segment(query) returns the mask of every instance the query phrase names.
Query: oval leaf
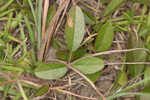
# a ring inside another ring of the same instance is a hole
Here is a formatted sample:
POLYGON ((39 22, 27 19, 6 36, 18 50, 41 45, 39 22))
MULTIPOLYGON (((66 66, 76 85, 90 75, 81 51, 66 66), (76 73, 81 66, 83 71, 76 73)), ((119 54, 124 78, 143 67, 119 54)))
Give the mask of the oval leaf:
POLYGON ((107 22, 107 23, 103 25, 101 29, 98 33, 98 35, 95 42, 94 49, 98 52, 105 51, 109 49, 112 43, 114 36, 113 28, 111 22, 107 22))
POLYGON ((102 68, 103 70, 104 65, 104 61, 98 58, 94 57, 90 57, 86 58, 82 58, 76 61, 72 64, 73 66, 74 67, 80 71, 81 72, 85 74, 92 74, 97 72, 101 70, 102 68))
POLYGON ((76 6, 73 6, 70 11, 69 14, 69 16, 67 20, 66 29, 66 40, 68 47, 70 51, 75 51, 80 45, 80 44, 82 41, 84 37, 85 32, 85 28, 84 15, 80 7, 76 6))
POLYGON ((57 79, 65 75, 67 71, 67 69, 65 65, 58 63, 47 63, 49 64, 40 63, 38 67, 35 71, 35 75, 40 78, 43 79, 57 79))

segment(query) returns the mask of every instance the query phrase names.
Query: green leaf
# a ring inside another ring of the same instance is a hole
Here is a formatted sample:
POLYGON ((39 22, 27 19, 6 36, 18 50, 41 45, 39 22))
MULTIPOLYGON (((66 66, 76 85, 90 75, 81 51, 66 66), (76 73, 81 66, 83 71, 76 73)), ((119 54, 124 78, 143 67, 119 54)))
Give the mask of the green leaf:
MULTIPOLYGON (((144 93, 149 93, 150 95, 150 88, 149 90, 150 86, 150 80, 146 80, 144 83, 144 87, 141 92, 144 93)), ((144 72, 144 79, 145 79, 149 78, 150 74, 150 66, 148 65, 147 65, 144 72)), ((140 96, 140 100, 149 100, 150 96, 140 96)))
POLYGON ((5 5, 4 3, 2 7, 1 5, 0 12, 2 12, 8 8, 14 1, 15 0, 9 0, 5 5))
POLYGON ((133 7, 130 11, 124 12, 123 13, 123 18, 129 21, 128 22, 126 25, 128 26, 134 23, 134 13, 135 11, 133 7))
MULTIPOLYGON (((145 93, 135 92, 122 92, 124 93, 120 92, 122 93, 116 93, 112 95, 107 97, 108 100, 113 100, 113 99, 125 96, 133 95, 142 96, 149 96, 150 94, 149 93, 145 93)), ((139 99, 142 100, 146 100, 144 99, 139 99)), ((100 100, 100 99, 99 98, 99 100, 100 100)))
POLYGON ((87 58, 83 58, 79 59, 74 62, 73 63, 72 65, 81 72, 85 74, 92 74, 97 72, 103 69, 104 67, 104 61, 98 58, 94 57, 89 57, 87 58))
POLYGON ((76 6, 73 6, 69 12, 69 15, 67 20, 66 29, 66 40, 68 47, 70 51, 74 51, 77 50, 80 45, 80 44, 82 41, 84 37, 85 32, 85 28, 84 15, 80 7, 76 6))
POLYGON ((47 27, 50 22, 52 18, 56 11, 56 9, 55 5, 53 5, 49 8, 47 18, 47 19, 46 25, 47 27))
POLYGON ((101 71, 99 71, 93 74, 86 74, 87 78, 88 78, 94 83, 97 81, 101 74, 101 71))
MULTIPOLYGON (((150 93, 148 97, 148 95, 144 96, 146 95, 141 95, 140 98, 140 100, 149 100, 150 96, 150 93)), ((147 94, 148 94, 148 93, 147 92, 147 94)))
MULTIPOLYGON (((148 66, 146 66, 144 73, 144 79, 148 78, 150 75, 150 67, 148 66)), ((150 87, 150 81, 146 81, 144 84, 145 87, 150 87)), ((149 92, 150 94, 150 91, 149 92)))
POLYGON ((1 38, 0 40, 0 48, 4 47, 3 48, 7 45, 5 43, 1 38))
MULTIPOLYGON (((72 52, 72 54, 71 61, 75 60, 85 55, 86 51, 86 48, 82 48, 84 47, 80 48, 74 52, 72 52)), ((56 53, 56 57, 61 60, 68 61, 69 57, 70 57, 68 52, 70 51, 66 50, 58 50, 56 53)))
POLYGON ((57 59, 64 60, 62 61, 67 61, 69 56, 69 55, 68 51, 64 50, 58 50, 56 53, 56 54, 57 59))
POLYGON ((18 19, 13 21, 12 20, 10 28, 13 29, 14 29, 18 26, 20 21, 21 21, 22 17, 22 13, 20 13, 16 15, 16 19, 18 19))
POLYGON ((150 13, 149 11, 147 18, 147 26, 150 26, 150 13))
POLYGON ((37 90, 37 93, 36 91, 35 96, 41 96, 48 92, 49 88, 49 85, 45 85, 43 86, 37 90))
MULTIPOLYGON (((142 50, 137 50, 135 51, 127 52, 126 58, 127 56, 127 62, 145 62, 146 60, 147 55, 146 51, 142 50)), ((141 37, 136 36, 135 33, 131 33, 129 34, 128 45, 128 49, 135 48, 144 48, 144 46, 143 41, 139 38, 141 37)), ((144 64, 137 64, 135 65, 132 64, 128 65, 128 71, 130 75, 134 77, 140 74, 144 69, 144 64)))
POLYGON ((95 42, 94 49, 98 52, 105 51, 109 49, 112 43, 114 37, 113 26, 112 28, 112 23, 108 21, 107 23, 103 25, 101 29, 98 33, 98 35, 95 42))
MULTIPOLYGON (((140 100, 149 100, 150 96, 150 91, 149 87, 150 89, 150 85, 146 84, 144 88, 145 89, 142 89, 141 93, 145 93, 149 94, 149 96, 145 96, 141 95, 140 98, 140 100)), ((146 83, 147 83, 147 82, 146 81, 146 83)))
POLYGON ((104 16, 106 16, 110 14, 115 11, 115 10, 121 6, 121 3, 122 5, 125 0, 112 0, 109 4, 104 11, 104 16))
POLYGON ((148 39, 150 35, 150 28, 149 30, 150 24, 150 12, 149 12, 147 17, 145 21, 147 21, 143 23, 142 26, 141 30, 139 34, 141 36, 145 39, 146 43, 144 44, 149 45, 149 40, 148 39))
POLYGON ((42 63, 38 64, 38 67, 35 71, 35 75, 40 78, 43 79, 57 79, 65 75, 67 71, 67 69, 65 65, 58 63, 51 63, 53 62, 46 64, 42 63))
POLYGON ((82 9, 82 10, 84 14, 85 22, 91 25, 95 24, 96 22, 96 18, 95 18, 86 10, 82 9))
POLYGON ((127 76, 125 72, 121 71, 120 73, 119 71, 118 77, 119 75, 118 79, 118 83, 122 86, 126 85, 127 81, 127 76))

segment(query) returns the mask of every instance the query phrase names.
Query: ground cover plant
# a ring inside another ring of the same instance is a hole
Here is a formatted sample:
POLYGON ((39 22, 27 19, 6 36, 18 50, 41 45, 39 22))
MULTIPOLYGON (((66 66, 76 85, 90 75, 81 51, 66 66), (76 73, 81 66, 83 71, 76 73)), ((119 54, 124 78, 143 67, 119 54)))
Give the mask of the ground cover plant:
POLYGON ((148 0, 0 0, 0 100, 149 100, 150 98, 150 46, 150 1, 148 0))

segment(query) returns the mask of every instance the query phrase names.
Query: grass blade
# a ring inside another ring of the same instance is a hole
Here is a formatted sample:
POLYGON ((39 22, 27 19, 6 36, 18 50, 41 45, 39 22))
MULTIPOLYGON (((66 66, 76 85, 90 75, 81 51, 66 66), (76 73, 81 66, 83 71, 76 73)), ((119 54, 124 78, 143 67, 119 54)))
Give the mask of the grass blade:
POLYGON ((24 100, 28 100, 27 96, 26 96, 25 92, 22 87, 21 83, 18 81, 17 80, 17 84, 20 90, 22 96, 24 100))
POLYGON ((32 51, 31 49, 32 55, 31 54, 32 57, 33 62, 36 62, 35 51, 34 52, 35 46, 35 36, 32 29, 31 25, 27 17, 25 15, 24 20, 26 25, 29 33, 30 41, 31 39, 32 51))
POLYGON ((107 100, 111 100, 116 98, 129 95, 133 95, 146 96, 150 96, 150 94, 149 93, 145 93, 133 92, 125 92, 123 93, 118 93, 111 96, 107 97, 107 100))
POLYGON ((12 4, 14 0, 9 0, 5 5, 0 8, 0 12, 2 12, 8 8, 10 4, 12 4))
POLYGON ((127 90, 129 90, 143 84, 148 81, 150 80, 150 76, 149 78, 144 79, 132 85, 125 88, 118 93, 129 91, 127 90))
POLYGON ((43 3, 42 5, 43 1, 44 0, 38 0, 38 5, 37 18, 37 26, 38 38, 38 42, 37 40, 38 44, 38 49, 40 49, 41 43, 41 27, 42 13, 42 7, 43 3))

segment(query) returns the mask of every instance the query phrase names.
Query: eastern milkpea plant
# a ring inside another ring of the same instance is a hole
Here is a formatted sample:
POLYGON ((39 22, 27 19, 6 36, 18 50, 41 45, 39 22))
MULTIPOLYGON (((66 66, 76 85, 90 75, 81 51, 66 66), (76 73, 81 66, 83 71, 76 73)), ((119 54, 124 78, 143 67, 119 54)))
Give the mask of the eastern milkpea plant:
MULTIPOLYGON (((68 52, 57 52, 58 56, 67 56, 64 59, 60 57, 60 59, 67 60, 66 63, 69 63, 75 68, 88 77, 89 75, 89 77, 94 74, 97 76, 101 75, 100 74, 100 72, 104 67, 104 62, 102 59, 95 57, 83 57, 84 54, 85 56, 85 51, 83 47, 81 47, 82 42, 84 38, 86 32, 85 31, 85 22, 84 15, 80 7, 76 5, 75 5, 70 9, 66 24, 65 29, 65 34, 67 46, 69 50, 68 52), (63 54, 66 53, 66 55, 63 54), (74 60, 75 58, 75 62, 74 60)), ((37 69, 36 67, 35 74, 36 76, 43 79, 57 79, 63 76, 67 73, 68 69, 64 64, 57 62, 50 62, 46 64, 40 63, 39 64, 37 69)), ((99 45, 104 44, 101 42, 105 42, 103 40, 103 35, 102 37, 98 35, 97 40, 96 38, 95 48, 93 48, 97 51, 104 51, 104 50, 109 48, 112 42, 113 38, 113 31, 112 26, 110 21, 103 26, 103 30, 101 34, 104 35, 104 33, 111 35, 111 38, 105 46, 104 48, 99 47, 99 45), (108 30, 109 32, 109 33, 107 32, 108 30)))

